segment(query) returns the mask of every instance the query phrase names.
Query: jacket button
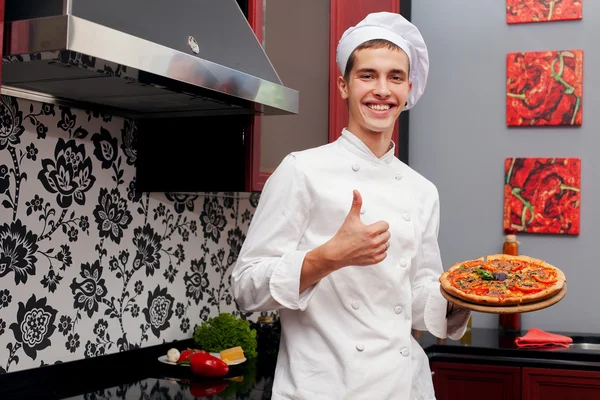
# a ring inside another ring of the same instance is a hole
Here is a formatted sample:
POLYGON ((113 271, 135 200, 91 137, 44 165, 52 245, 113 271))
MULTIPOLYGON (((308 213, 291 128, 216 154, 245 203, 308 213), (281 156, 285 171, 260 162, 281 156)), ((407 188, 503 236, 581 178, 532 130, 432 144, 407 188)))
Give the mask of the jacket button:
POLYGON ((357 350, 362 352, 364 349, 364 345, 362 344, 357 344, 356 347, 357 350))
POLYGON ((352 304, 352 308, 356 310, 360 309, 359 308, 359 303, 357 302, 353 302, 352 304))
POLYGON ((394 308, 394 312, 397 314, 400 314, 401 313, 403 309, 402 306, 397 306, 394 308))
POLYGON ((401 259, 400 264, 401 267, 404 268, 408 265, 408 263, 406 259, 401 259))
POLYGON ((403 219, 408 222, 409 220, 410 222, 411 218, 409 214, 407 212, 405 215, 404 213, 403 219))
POLYGON ((400 180, 402 179, 402 175, 401 174, 397 174, 395 177, 396 180, 400 180))
POLYGON ((357 164, 353 164, 352 167, 352 168, 354 171, 358 171, 360 168, 361 167, 357 164))
POLYGON ((406 357, 410 356, 408 355, 410 354, 408 349, 407 348, 403 348, 401 351, 402 356, 406 357))

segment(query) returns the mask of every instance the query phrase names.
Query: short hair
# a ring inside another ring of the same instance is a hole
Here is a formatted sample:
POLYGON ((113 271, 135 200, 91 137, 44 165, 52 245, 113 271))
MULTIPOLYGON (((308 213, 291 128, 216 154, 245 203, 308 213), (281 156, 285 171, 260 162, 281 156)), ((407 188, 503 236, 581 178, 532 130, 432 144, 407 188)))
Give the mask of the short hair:
MULTIPOLYGON (((400 50, 404 52, 400 47, 393 43, 385 39, 372 39, 364 42, 354 49, 350 55, 347 62, 343 77, 346 82, 350 81, 349 80, 350 72, 352 71, 354 64, 356 60, 356 52, 365 49, 374 49, 387 48, 391 50, 400 50)), ((409 71, 406 73, 410 73, 410 61, 409 64, 409 71)))

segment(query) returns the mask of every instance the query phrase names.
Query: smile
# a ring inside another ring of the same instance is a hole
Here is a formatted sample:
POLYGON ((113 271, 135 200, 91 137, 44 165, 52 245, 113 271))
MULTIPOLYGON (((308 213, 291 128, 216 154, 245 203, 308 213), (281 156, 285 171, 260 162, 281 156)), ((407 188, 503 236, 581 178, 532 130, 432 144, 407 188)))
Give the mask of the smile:
POLYGON ((375 111, 386 111, 392 108, 393 106, 394 105, 386 104, 373 104, 370 103, 366 104, 367 107, 375 111))

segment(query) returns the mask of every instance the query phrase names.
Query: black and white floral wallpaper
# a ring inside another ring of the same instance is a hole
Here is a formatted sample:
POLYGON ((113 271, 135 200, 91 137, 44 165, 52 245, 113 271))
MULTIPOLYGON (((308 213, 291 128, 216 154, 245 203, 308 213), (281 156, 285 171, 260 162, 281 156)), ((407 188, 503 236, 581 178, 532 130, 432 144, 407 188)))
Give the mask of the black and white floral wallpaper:
POLYGON ((229 277, 257 203, 259 195, 247 193, 209 193, 196 195, 140 193, 135 190, 136 126, 132 120, 2 96, 0 107, 0 373, 4 373, 162 343, 168 341, 190 338, 196 325, 220 312, 239 314, 232 299, 229 277))

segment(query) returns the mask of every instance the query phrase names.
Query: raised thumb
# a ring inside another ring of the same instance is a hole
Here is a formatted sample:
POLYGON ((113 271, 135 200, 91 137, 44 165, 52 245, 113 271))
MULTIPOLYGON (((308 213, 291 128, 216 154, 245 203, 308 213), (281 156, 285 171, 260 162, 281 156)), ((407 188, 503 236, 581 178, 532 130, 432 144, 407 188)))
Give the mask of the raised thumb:
POLYGON ((352 215, 358 217, 360 217, 360 212, 362 205, 362 198, 360 194, 357 190, 353 190, 353 198, 352 205, 350 211, 348 215, 350 216, 352 215))

